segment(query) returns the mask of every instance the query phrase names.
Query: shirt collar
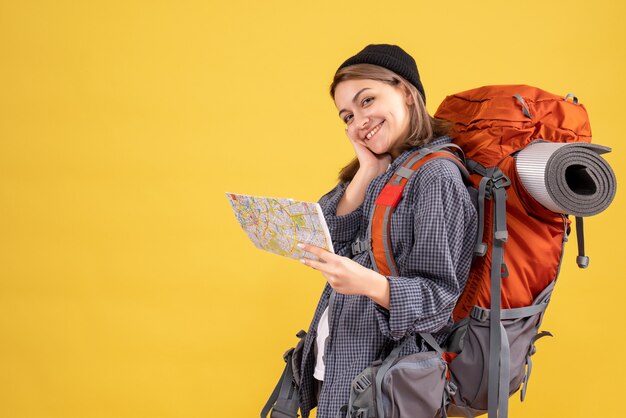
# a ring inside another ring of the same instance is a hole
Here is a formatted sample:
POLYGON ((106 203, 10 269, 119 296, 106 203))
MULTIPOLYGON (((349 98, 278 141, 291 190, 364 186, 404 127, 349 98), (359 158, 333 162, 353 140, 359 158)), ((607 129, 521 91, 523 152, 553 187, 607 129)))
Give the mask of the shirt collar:
POLYGON ((390 171, 395 172, 397 168, 405 162, 409 157, 413 153, 417 150, 425 147, 429 147, 444 144, 449 143, 453 140, 449 136, 445 135, 436 138, 427 144, 421 147, 416 147, 406 150, 402 153, 395 159, 392 161, 387 170, 388 173, 390 171))

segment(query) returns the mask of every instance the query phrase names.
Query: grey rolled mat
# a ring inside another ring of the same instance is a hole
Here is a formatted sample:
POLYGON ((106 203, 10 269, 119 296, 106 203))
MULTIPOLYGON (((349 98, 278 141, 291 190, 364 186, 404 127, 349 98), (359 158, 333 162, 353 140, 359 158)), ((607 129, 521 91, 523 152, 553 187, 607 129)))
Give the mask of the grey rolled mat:
POLYGON ((518 174, 523 185, 530 195, 545 207, 553 212, 581 216, 590 216, 600 213, 610 205, 616 193, 616 179, 613 171, 610 166, 600 155, 612 151, 608 147, 585 143, 561 143, 535 142, 519 152, 516 158, 516 165, 518 174))

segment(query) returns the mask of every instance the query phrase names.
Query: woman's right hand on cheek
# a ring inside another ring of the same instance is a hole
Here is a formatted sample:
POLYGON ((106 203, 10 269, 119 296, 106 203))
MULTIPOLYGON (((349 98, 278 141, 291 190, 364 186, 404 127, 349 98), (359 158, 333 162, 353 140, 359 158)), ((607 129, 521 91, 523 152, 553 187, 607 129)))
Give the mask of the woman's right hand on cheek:
POLYGON ((386 171, 391 161, 391 156, 387 154, 378 155, 369 150, 365 145, 363 141, 358 139, 354 140, 349 137, 359 161, 359 169, 350 183, 338 204, 336 212, 337 216, 345 215, 353 211, 364 202, 366 191, 371 181, 376 177, 386 171))
POLYGON ((379 155, 374 153, 368 149, 363 141, 359 139, 353 139, 349 137, 355 151, 360 166, 359 171, 361 171, 369 177, 373 178, 385 172, 391 162, 391 156, 387 153, 379 155))

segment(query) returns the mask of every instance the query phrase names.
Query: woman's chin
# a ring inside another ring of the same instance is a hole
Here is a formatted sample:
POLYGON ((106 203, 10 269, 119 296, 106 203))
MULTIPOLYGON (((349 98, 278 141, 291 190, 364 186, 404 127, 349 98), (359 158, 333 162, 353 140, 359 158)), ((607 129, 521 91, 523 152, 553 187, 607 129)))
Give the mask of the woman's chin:
POLYGON ((374 140, 369 140, 365 142, 366 147, 373 153, 378 155, 382 153, 381 150, 381 145, 378 141, 374 140))
POLYGON ((381 147, 373 146, 368 146, 368 149, 373 153, 377 155, 382 155, 388 152, 388 150, 381 147))

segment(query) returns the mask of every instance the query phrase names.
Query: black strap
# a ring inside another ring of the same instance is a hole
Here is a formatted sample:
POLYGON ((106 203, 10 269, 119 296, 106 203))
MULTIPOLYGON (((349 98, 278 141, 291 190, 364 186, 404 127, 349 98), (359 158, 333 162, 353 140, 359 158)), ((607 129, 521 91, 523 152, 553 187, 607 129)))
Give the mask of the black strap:
POLYGON ((584 225, 582 217, 576 217, 576 228, 578 247, 578 255, 576 259, 577 264, 579 268, 587 268, 589 264, 589 257, 585 255, 584 234, 584 225))
POLYGON ((286 366, 277 384, 261 412, 261 418, 266 418, 272 408, 271 418, 298 417, 297 413, 299 406, 298 392, 293 381, 292 361, 291 360, 294 348, 290 348, 285 355, 286 366))

